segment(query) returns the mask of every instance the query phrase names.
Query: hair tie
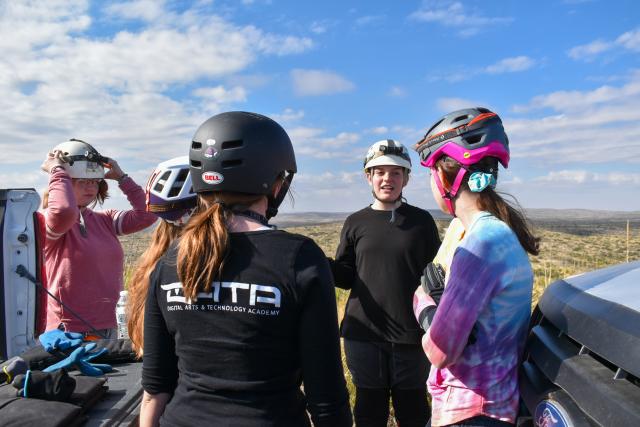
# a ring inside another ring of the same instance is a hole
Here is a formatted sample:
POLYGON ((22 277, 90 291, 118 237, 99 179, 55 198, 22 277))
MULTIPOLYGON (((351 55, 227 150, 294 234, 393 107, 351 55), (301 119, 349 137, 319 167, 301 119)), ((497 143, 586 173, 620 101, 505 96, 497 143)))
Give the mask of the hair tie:
POLYGON ((27 370, 24 381, 23 388, 23 396, 24 398, 28 398, 28 385, 30 380, 31 370, 27 370))
POLYGON ((3 366, 3 371, 6 375, 7 376, 6 383, 9 384, 11 383, 13 378, 11 374, 8 369, 8 365, 4 365, 6 366, 3 366))
POLYGON ((468 184, 471 191, 475 193, 481 192, 488 187, 494 188, 496 185, 496 179, 492 173, 482 172, 475 172, 470 175, 468 180, 468 184))

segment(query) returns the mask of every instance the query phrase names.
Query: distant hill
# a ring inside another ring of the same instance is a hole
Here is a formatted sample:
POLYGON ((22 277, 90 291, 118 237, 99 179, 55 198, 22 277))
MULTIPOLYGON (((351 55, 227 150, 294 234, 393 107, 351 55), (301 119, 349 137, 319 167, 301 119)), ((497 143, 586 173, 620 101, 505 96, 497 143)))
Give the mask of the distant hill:
MULTIPOLYGON (((636 223, 640 222, 640 211, 613 211, 578 209, 526 209, 525 212, 528 218, 535 223, 578 222, 609 222, 630 221, 636 223)), ((298 213, 279 213, 271 222, 282 228, 298 226, 304 226, 336 222, 342 222, 352 212, 302 212, 298 213)), ((452 218, 439 210, 433 210, 429 210, 434 219, 443 220, 452 218)))
POLYGON ((595 221, 626 220, 636 221, 640 221, 640 211, 613 211, 599 210, 577 209, 526 209, 527 216, 532 220, 568 220, 573 221, 577 220, 582 221, 595 221))

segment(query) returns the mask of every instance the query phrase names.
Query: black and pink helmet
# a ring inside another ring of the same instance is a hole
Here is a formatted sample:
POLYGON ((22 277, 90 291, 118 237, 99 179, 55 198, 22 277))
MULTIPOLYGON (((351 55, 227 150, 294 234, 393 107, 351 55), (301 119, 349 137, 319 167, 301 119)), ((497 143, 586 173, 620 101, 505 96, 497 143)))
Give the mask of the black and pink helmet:
POLYGON ((432 167, 441 156, 447 155, 465 166, 469 166, 476 163, 484 157, 495 157, 507 169, 510 157, 509 150, 509 142, 500 118, 497 114, 485 108, 477 107, 454 111, 444 116, 433 125, 419 142, 414 145, 414 150, 418 152, 423 166, 432 167))
POLYGON ((488 170, 482 172, 490 175, 494 186, 497 176, 498 161, 507 169, 510 159, 509 142, 500 117, 495 113, 485 108, 477 107, 455 111, 446 115, 432 125, 423 138, 412 147, 418 152, 422 165, 434 169, 437 161, 444 156, 454 159, 462 166, 450 188, 446 190, 437 173, 432 175, 442 197, 445 201, 450 214, 455 216, 453 200, 457 194, 467 172, 478 170, 473 166, 481 160, 488 157, 496 159, 495 166, 488 170))
POLYGON ((148 181, 146 191, 146 199, 147 211, 152 212, 164 220, 176 225, 184 225, 192 214, 197 204, 197 196, 193 191, 189 167, 189 161, 187 156, 181 156, 158 164, 148 181))

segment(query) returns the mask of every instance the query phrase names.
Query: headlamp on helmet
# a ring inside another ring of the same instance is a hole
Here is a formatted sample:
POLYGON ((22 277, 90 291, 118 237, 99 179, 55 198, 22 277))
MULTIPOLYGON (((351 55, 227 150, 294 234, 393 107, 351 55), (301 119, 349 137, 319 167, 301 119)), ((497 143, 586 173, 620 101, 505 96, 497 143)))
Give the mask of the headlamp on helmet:
POLYGON ((365 171, 375 166, 397 166, 402 167, 410 171, 411 169, 411 162, 408 151, 402 144, 394 140, 388 139, 379 141, 373 144, 369 149, 363 163, 363 167, 365 171))

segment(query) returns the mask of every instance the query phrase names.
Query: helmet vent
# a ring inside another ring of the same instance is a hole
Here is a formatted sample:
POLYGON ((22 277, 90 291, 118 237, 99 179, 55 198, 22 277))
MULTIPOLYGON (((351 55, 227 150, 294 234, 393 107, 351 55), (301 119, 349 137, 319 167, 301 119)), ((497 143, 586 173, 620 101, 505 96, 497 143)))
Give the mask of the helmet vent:
POLYGON ((465 139, 468 144, 472 145, 477 143, 480 142, 483 136, 482 134, 475 134, 477 135, 473 135, 466 138, 465 139))
POLYGON ((222 162, 222 168, 225 169, 241 166, 243 162, 242 159, 236 159, 232 160, 227 160, 222 162))
POLYGON ((195 150, 198 150, 202 148, 202 143, 200 142, 192 141, 192 146, 191 148, 195 150))
POLYGON ((221 146, 222 150, 238 148, 243 146, 243 140, 230 140, 232 141, 227 141, 223 142, 221 146))
POLYGON ((482 113, 491 113, 491 111, 485 108, 481 107, 477 107, 477 110, 482 113))
POLYGON ((200 169, 202 166, 202 162, 195 160, 192 159, 190 165, 191 163, 191 167, 200 169))
POLYGON ((165 184, 170 176, 171 172, 172 171, 166 171, 157 181, 156 185, 154 186, 154 190, 160 192, 163 190, 165 184))
POLYGON ((425 140, 428 135, 443 122, 443 119, 441 119, 430 128, 425 135, 425 140))
POLYGON ((457 117, 451 122, 454 123, 464 120, 465 120, 469 118, 469 115, 465 114, 457 117))
POLYGON ((178 173, 178 175, 175 180, 172 187, 169 192, 167 197, 175 197, 179 195, 186 180, 189 170, 187 169, 181 169, 178 173))

